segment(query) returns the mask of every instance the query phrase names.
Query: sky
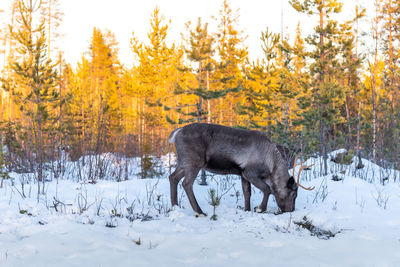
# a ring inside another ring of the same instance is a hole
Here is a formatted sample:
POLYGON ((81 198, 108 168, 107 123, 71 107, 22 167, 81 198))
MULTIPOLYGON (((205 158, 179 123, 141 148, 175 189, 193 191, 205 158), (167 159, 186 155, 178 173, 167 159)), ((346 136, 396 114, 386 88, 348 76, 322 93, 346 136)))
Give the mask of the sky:
MULTIPOLYGON (((159 6, 161 13, 166 17, 166 22, 170 21, 170 27, 168 38, 169 43, 181 41, 181 33, 185 33, 185 23, 189 21, 197 22, 197 17, 201 17, 203 22, 209 22, 210 30, 216 29, 217 21, 212 16, 217 17, 224 0, 100 0, 60 0, 61 10, 64 14, 62 23, 59 29, 63 36, 59 43, 59 47, 64 52, 65 60, 75 66, 84 53, 88 51, 91 36, 93 31, 93 27, 97 27, 103 30, 107 29, 114 33, 119 44, 120 60, 124 65, 130 67, 134 61, 134 56, 130 49, 130 41, 133 32, 139 40, 146 41, 150 26, 150 16, 155 7, 159 6)), ((230 0, 229 2, 233 10, 238 10, 240 16, 238 28, 244 31, 244 36, 248 36, 244 42, 249 49, 249 56, 252 61, 262 56, 260 36, 262 31, 265 31, 267 27, 274 32, 280 33, 281 29, 293 39, 297 23, 300 22, 303 33, 306 37, 312 30, 317 18, 312 18, 298 13, 288 4, 288 0, 230 0)), ((357 1, 362 5, 367 6, 371 4, 372 0, 344 1, 343 18, 350 19, 354 9, 354 5, 357 1)), ((11 0, 0 0, 0 9, 9 10, 11 0)), ((7 12, 3 12, 0 23, 7 22, 7 12)))

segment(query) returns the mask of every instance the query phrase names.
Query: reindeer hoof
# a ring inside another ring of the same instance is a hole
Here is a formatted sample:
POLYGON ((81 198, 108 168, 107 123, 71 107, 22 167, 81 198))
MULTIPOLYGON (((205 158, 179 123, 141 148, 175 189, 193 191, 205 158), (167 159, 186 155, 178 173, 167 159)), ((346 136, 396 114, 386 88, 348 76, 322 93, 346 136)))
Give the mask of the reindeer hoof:
POLYGON ((256 213, 262 213, 266 210, 263 210, 259 207, 256 207, 255 210, 256 213))
POLYGON ((207 214, 202 213, 198 214, 200 213, 195 213, 195 217, 197 218, 201 217, 199 218, 207 217, 207 214))

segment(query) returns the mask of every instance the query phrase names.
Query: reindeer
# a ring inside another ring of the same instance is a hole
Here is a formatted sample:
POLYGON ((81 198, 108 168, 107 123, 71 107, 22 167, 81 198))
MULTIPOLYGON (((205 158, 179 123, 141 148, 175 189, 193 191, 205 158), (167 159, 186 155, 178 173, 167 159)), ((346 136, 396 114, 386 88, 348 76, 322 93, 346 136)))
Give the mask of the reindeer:
POLYGON ((264 133, 257 131, 239 129, 213 124, 193 123, 173 131, 170 135, 168 141, 175 146, 177 154, 177 165, 175 171, 169 176, 171 199, 172 206, 177 205, 177 186, 180 180, 185 177, 182 184, 196 216, 206 216, 199 206, 193 191, 193 185, 198 173, 202 169, 218 174, 233 174, 241 176, 244 199, 244 211, 250 211, 251 184, 263 192, 263 198, 261 203, 254 211, 263 213, 267 207, 269 195, 273 194, 280 209, 284 212, 292 212, 295 208, 295 200, 297 196, 298 186, 310 191, 314 188, 306 188, 299 184, 301 170, 312 166, 301 166, 296 183, 294 176, 294 170, 298 156, 294 160, 293 176, 289 176, 287 163, 283 158, 276 145, 270 141, 264 133))

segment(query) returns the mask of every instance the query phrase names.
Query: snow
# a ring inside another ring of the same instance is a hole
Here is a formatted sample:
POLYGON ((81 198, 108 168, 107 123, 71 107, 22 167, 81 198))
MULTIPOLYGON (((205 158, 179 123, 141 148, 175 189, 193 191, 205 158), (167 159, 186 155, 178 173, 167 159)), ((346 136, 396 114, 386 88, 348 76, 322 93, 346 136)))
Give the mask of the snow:
MULTIPOLYGON (((320 158, 309 159, 305 164, 317 163, 310 171, 302 171, 302 182, 304 186, 316 186, 314 191, 299 190, 295 212, 276 215, 278 210, 274 197, 270 198, 267 213, 244 212, 242 208, 243 202, 240 179, 234 176, 209 176, 209 186, 194 185, 194 191, 201 207, 209 215, 204 218, 196 218, 180 185, 178 197, 182 207, 170 208, 168 166, 169 156, 162 159, 165 171, 160 179, 138 179, 137 158, 130 161, 129 180, 120 182, 105 179, 94 184, 87 183, 83 178, 79 183, 72 162, 66 177, 46 183, 45 195, 36 196, 37 185, 31 182, 24 187, 26 198, 21 197, 22 190, 20 182, 23 178, 21 174, 11 173, 14 183, 7 179, 0 191, 0 266, 147 266, 348 266, 400 266, 400 186, 397 171, 383 169, 363 158, 364 169, 356 170, 357 158, 348 166, 342 166, 329 161, 329 171, 327 176, 321 176, 320 158), (305 216, 318 229, 331 232, 336 235, 328 239, 319 238, 295 223, 303 221, 305 216), (210 220, 213 208, 209 203, 208 190, 214 188, 220 195, 227 191, 216 210, 217 221, 210 220), (390 178, 382 186, 381 179, 385 174, 390 178), (335 174, 341 177, 340 181, 331 180, 335 174)), ((261 202, 262 194, 253 188, 252 209, 261 202)), ((104 157, 113 158, 112 154, 104 157)))

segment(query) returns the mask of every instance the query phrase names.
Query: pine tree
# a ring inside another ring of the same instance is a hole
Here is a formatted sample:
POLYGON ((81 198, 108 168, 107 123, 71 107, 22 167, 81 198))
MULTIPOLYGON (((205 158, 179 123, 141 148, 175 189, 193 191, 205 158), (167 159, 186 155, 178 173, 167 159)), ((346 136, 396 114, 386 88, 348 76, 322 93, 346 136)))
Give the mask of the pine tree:
POLYGON ((181 61, 182 53, 174 44, 168 45, 166 41, 169 27, 157 6, 153 12, 150 19, 151 29, 148 35, 148 43, 139 42, 133 34, 131 41, 131 48, 138 60, 138 64, 134 69, 134 77, 138 80, 138 85, 136 94, 138 98, 137 108, 139 140, 139 154, 142 158, 143 167, 145 157, 150 153, 161 154, 162 142, 167 134, 170 130, 164 131, 168 128, 168 124, 165 118, 166 112, 160 105, 153 105, 162 98, 168 100, 168 105, 172 104, 174 99, 173 94, 174 82, 178 79, 180 74, 176 71, 175 67, 181 61))
MULTIPOLYGON (((0 121, 2 121, 3 120, 5 103, 6 98, 6 94, 1 88, 0 101, 0 121)), ((5 47, 7 42, 7 38, 5 33, 0 29, 0 39, 1 41, 0 48, 3 43, 4 45, 5 46, 1 49, 0 50, 0 54, 3 54, 5 59, 6 55, 6 49, 5 47)), ((4 64, 2 67, 2 71, 3 71, 2 75, 4 78, 5 62, 4 60, 4 64)), ((0 9, 0 14, 4 12, 4 10, 0 9)), ((2 145, 2 140, 0 140, 0 145, 2 145)))
POLYGON ((357 123, 359 112, 361 97, 361 86, 360 71, 362 59, 357 53, 357 47, 356 36, 354 30, 354 26, 365 14, 365 9, 360 9, 356 7, 355 17, 351 21, 347 21, 340 25, 339 45, 342 58, 339 67, 342 71, 338 77, 345 94, 344 105, 344 111, 347 125, 343 125, 343 130, 347 128, 345 144, 348 149, 355 147, 358 155, 359 149, 359 144, 354 144, 354 134, 358 131, 352 126, 357 123))
POLYGON ((156 140, 155 132, 164 122, 163 117, 164 113, 161 108, 153 106, 149 107, 145 102, 153 103, 161 96, 168 95, 170 90, 168 79, 172 79, 169 75, 172 68, 172 59, 174 58, 175 46, 168 46, 166 41, 169 25, 164 23, 165 18, 161 15, 158 6, 153 11, 150 21, 151 25, 151 29, 148 35, 149 44, 140 42, 133 36, 131 40, 131 47, 140 64, 135 69, 135 75, 139 82, 139 88, 138 96, 140 100, 137 113, 140 119, 139 124, 139 130, 140 154, 142 154, 144 146, 150 146, 151 150, 155 145, 156 140), (159 114, 162 116, 155 116, 159 114))
POLYGON ((296 95, 295 97, 296 101, 294 107, 292 110, 293 124, 292 126, 296 129, 303 132, 305 127, 304 127, 304 117, 302 113, 309 112, 310 107, 309 103, 311 99, 308 97, 311 95, 310 88, 310 76, 307 70, 305 44, 302 38, 301 33, 300 24, 299 22, 296 31, 296 37, 294 43, 292 47, 292 66, 293 70, 292 85, 292 89, 296 95))
POLYGON ((70 139, 71 151, 70 155, 73 160, 77 160, 81 156, 85 154, 86 150, 91 150, 91 145, 90 130, 93 124, 91 118, 90 113, 92 110, 91 99, 93 98, 90 88, 91 79, 90 74, 90 63, 86 58, 82 57, 81 62, 79 62, 75 71, 71 69, 66 73, 68 76, 68 87, 72 98, 67 108, 66 115, 71 118, 72 124, 73 134, 70 139))
POLYGON ((372 125, 373 129, 372 134, 372 160, 375 162, 377 158, 376 154, 377 150, 378 118, 378 101, 377 97, 379 88, 380 80, 380 69, 382 65, 379 56, 379 43, 381 39, 381 33, 379 28, 381 19, 380 14, 382 0, 374 0, 375 8, 375 15, 373 19, 372 28, 372 33, 374 42, 372 54, 372 60, 368 60, 367 64, 368 66, 368 71, 370 74, 370 82, 366 87, 370 89, 371 93, 372 115, 372 125))
MULTIPOLYGON (((15 19, 16 12, 18 0, 13 0, 11 4, 11 11, 10 9, 11 15, 10 22, 3 31, 4 37, 4 63, 2 71, 2 78, 7 79, 12 75, 10 62, 14 61, 14 54, 15 40, 10 36, 9 27, 13 28, 16 20, 15 19)), ((15 107, 11 92, 6 92, 5 90, 1 90, 1 99, 2 101, 1 106, 0 121, 7 120, 13 120, 15 113, 15 107)))
MULTIPOLYGON (((58 97, 56 87, 57 72, 55 68, 56 66, 48 57, 46 50, 46 37, 43 19, 38 26, 34 24, 34 16, 40 8, 40 2, 36 7, 32 0, 25 1, 19 0, 17 6, 17 27, 11 29, 11 36, 17 43, 18 60, 11 63, 11 69, 14 74, 11 79, 4 80, 4 88, 14 94, 14 99, 24 115, 30 121, 25 126, 27 133, 32 133, 32 139, 35 152, 35 161, 37 168, 37 177, 38 181, 44 181, 43 172, 43 166, 46 159, 46 150, 45 145, 46 136, 52 131, 55 118, 51 105, 57 101, 58 97)), ((38 182, 38 195, 40 192, 40 186, 38 182)))
MULTIPOLYGON (((172 107, 164 105, 164 109, 169 110, 174 110, 180 115, 177 121, 172 119, 167 116, 167 121, 173 124, 182 124, 196 121, 200 123, 206 120, 209 114, 204 111, 203 104, 204 100, 206 100, 208 104, 213 100, 221 99, 235 89, 218 89, 210 90, 210 83, 216 83, 212 78, 217 67, 212 57, 215 51, 213 47, 214 43, 214 40, 208 32, 208 24, 203 25, 200 18, 199 18, 195 29, 189 30, 188 46, 185 50, 187 57, 194 67, 181 67, 180 69, 183 73, 188 72, 195 76, 195 85, 184 83, 176 83, 174 93, 179 96, 185 96, 185 99, 181 98, 182 102, 179 103, 179 106, 172 107)), ((206 185, 205 173, 202 169, 201 176, 201 180, 200 185, 206 185)), ((188 28, 191 24, 187 24, 188 28)), ((209 105, 208 106, 208 110, 210 110, 209 105)))
MULTIPOLYGON (((290 4, 299 12, 311 15, 315 15, 319 17, 319 24, 315 29, 315 34, 307 38, 307 42, 314 50, 307 55, 314 61, 310 65, 310 73, 313 77, 312 88, 312 100, 313 109, 306 113, 304 115, 308 124, 308 129, 315 129, 315 123, 318 122, 319 133, 319 142, 320 152, 324 160, 324 174, 327 174, 327 150, 331 141, 334 141, 335 135, 339 133, 336 128, 338 123, 342 123, 342 119, 339 108, 343 103, 343 89, 337 82, 335 78, 338 74, 338 57, 339 53, 338 38, 339 33, 338 24, 330 15, 341 12, 342 4, 336 0, 306 0, 302 1, 296 0, 291 0, 290 4)), ((315 136, 310 139, 315 139, 316 132, 311 131, 310 134, 315 136)))
MULTIPOLYGON (((293 138, 296 133, 298 126, 302 124, 299 121, 301 117, 300 110, 298 103, 300 97, 304 96, 304 90, 307 77, 302 72, 305 65, 304 59, 301 58, 303 53, 304 48, 298 43, 296 49, 290 45, 287 40, 281 38, 280 34, 272 33, 267 29, 261 36, 264 58, 253 63, 250 67, 246 69, 245 94, 246 100, 245 104, 240 106, 241 116, 248 116, 246 128, 253 128, 265 130, 271 139, 280 144, 287 147, 292 145, 293 138), (297 52, 299 56, 295 56, 297 52)), ((303 41, 298 35, 296 42, 303 41)))
POLYGON ((399 26, 400 20, 400 2, 392 0, 384 0, 382 3, 382 7, 379 11, 382 22, 381 35, 382 33, 382 53, 386 66, 383 71, 384 73, 383 78, 385 89, 387 96, 383 99, 382 104, 384 110, 382 111, 383 127, 383 146, 392 148, 385 151, 386 154, 392 162, 398 163, 399 161, 400 147, 397 142, 393 140, 399 140, 400 134, 399 128, 400 122, 399 111, 399 94, 396 88, 400 81, 399 69, 398 65, 399 59, 399 49, 396 47, 400 38, 400 30, 399 26))
POLYGON ((239 111, 242 116, 246 114, 247 118, 245 128, 252 128, 261 129, 267 132, 268 136, 272 136, 272 125, 276 120, 278 116, 278 110, 279 108, 275 99, 278 93, 279 81, 279 74, 277 65, 277 61, 279 56, 279 50, 280 38, 279 34, 271 33, 268 29, 261 35, 262 45, 264 53, 264 59, 261 61, 253 62, 252 66, 247 69, 247 79, 244 94, 246 101, 247 102, 239 106, 240 107, 239 111))
POLYGON ((119 99, 118 95, 119 87, 119 63, 117 57, 117 44, 113 35, 109 31, 104 34, 98 29, 94 28, 91 42, 90 53, 90 75, 91 79, 90 88, 91 92, 94 92, 93 97, 91 102, 92 106, 92 117, 94 133, 93 138, 95 152, 100 154, 114 145, 108 142, 114 131, 118 131, 120 123, 119 99))
MULTIPOLYGON (((221 67, 216 70, 215 79, 220 82, 215 85, 222 90, 231 90, 234 88, 239 88, 242 86, 243 80, 242 68, 245 64, 248 54, 247 48, 244 44, 243 32, 237 29, 240 16, 238 11, 234 12, 231 8, 228 1, 224 0, 217 19, 219 20, 218 28, 216 34, 216 40, 219 59, 221 67)), ((217 111, 220 114, 218 122, 221 124, 225 124, 232 126, 236 124, 240 121, 235 112, 237 106, 243 97, 233 92, 237 92, 241 90, 233 90, 226 98, 220 99, 217 111)))
POLYGON ((204 100, 210 100, 224 95, 220 92, 210 91, 210 73, 215 70, 215 64, 212 58, 214 51, 213 46, 214 40, 208 32, 208 24, 202 25, 200 17, 194 30, 190 30, 190 22, 187 26, 190 31, 188 41, 188 46, 185 50, 188 60, 193 63, 195 67, 177 67, 183 74, 188 73, 193 74, 195 81, 190 82, 194 85, 185 84, 188 81, 183 81, 184 84, 176 82, 174 94, 179 95, 183 95, 188 96, 184 99, 182 97, 179 106, 171 107, 164 106, 164 109, 170 110, 170 109, 174 110, 181 116, 177 121, 167 116, 168 121, 173 124, 183 124, 196 121, 199 123, 205 121, 207 114, 204 110, 204 100), (187 113, 187 111, 192 107, 192 111, 187 113))
MULTIPOLYGON (((68 85, 69 92, 65 92, 65 97, 72 96, 71 102, 65 107, 65 118, 73 120, 70 129, 74 131, 74 138, 70 138, 73 158, 78 158, 83 156, 83 164, 85 164, 85 156, 88 152, 95 153, 96 157, 94 159, 98 168, 90 169, 87 178, 93 182, 97 179, 102 178, 104 174, 104 163, 101 157, 102 152, 114 151, 122 145, 121 133, 124 123, 122 119, 122 99, 121 84, 122 68, 117 58, 118 47, 113 34, 109 31, 104 32, 94 27, 89 50, 89 58, 82 57, 75 72, 66 66, 65 74, 68 85)), ((92 160, 93 156, 87 159, 92 160)))

